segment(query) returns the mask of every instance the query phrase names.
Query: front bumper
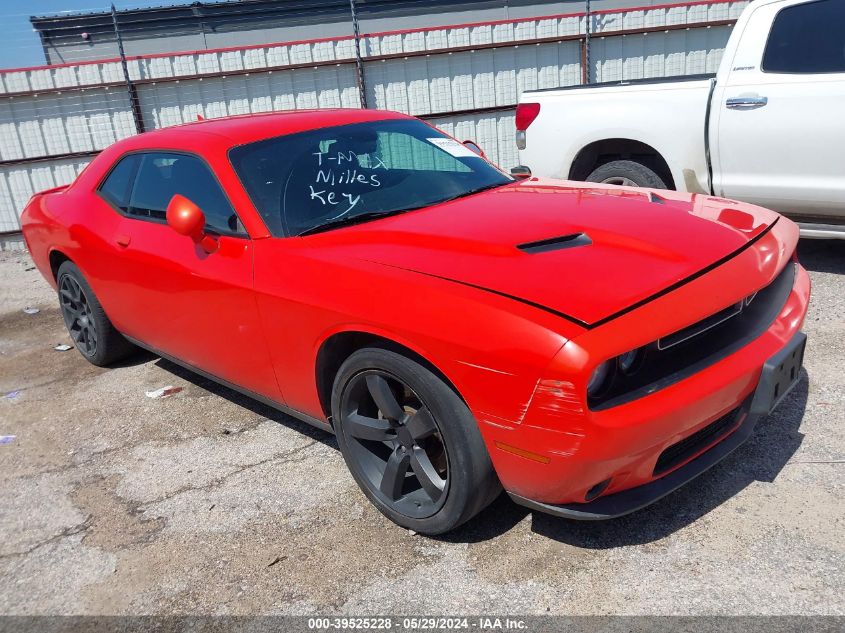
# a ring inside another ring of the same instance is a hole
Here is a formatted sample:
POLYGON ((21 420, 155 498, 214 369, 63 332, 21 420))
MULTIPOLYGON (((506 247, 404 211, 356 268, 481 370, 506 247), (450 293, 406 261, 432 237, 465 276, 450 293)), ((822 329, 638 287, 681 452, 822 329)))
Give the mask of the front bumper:
POLYGON ((626 515, 651 504, 682 486, 722 460, 751 436, 758 420, 772 411, 799 381, 807 335, 798 331, 784 348, 767 360, 762 369, 759 381, 755 390, 737 409, 734 428, 724 435, 711 447, 693 459, 660 478, 643 485, 598 498, 592 502, 555 505, 532 500, 514 493, 508 493, 515 502, 528 508, 561 517, 580 520, 603 520, 626 515))

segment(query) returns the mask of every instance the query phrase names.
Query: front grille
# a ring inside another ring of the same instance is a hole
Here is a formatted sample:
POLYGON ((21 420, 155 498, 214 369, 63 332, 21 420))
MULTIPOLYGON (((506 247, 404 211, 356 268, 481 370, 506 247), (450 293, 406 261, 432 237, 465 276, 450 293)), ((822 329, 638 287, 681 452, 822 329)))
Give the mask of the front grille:
POLYGON ((711 329, 742 313, 743 308, 746 303, 746 298, 735 304, 681 330, 657 340, 657 348, 662 351, 684 342, 702 334, 711 329))
POLYGON ((641 348, 642 358, 639 370, 629 375, 617 372, 609 387, 599 395, 587 398, 590 410, 602 410, 643 397, 680 381, 719 361, 749 343, 768 329, 782 309, 794 284, 796 266, 790 262, 769 285, 744 300, 742 308, 735 304, 660 340, 641 348))
POLYGON ((739 408, 737 408, 696 432, 664 450, 659 457, 652 474, 658 475, 666 472, 681 464, 694 455, 709 445, 724 437, 736 426, 739 408))

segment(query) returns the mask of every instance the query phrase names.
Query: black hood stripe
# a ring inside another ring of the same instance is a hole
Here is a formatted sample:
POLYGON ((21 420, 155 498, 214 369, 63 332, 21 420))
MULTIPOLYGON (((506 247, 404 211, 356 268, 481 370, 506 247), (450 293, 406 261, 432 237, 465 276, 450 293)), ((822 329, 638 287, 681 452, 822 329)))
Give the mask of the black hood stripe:
POLYGON ((462 281, 429 273, 413 270, 412 272, 443 280, 484 291, 493 294, 513 300, 523 304, 531 306, 564 319, 587 329, 591 327, 588 323, 544 305, 513 295, 485 287, 462 281))
POLYGON ((781 216, 778 216, 773 223, 739 248, 697 272, 633 304, 595 322, 589 323, 544 305, 513 295, 482 286, 451 278, 404 267, 371 260, 366 260, 372 263, 438 279, 479 290, 516 301, 554 315, 589 330, 605 324, 667 294, 704 275, 737 256, 765 236, 777 223, 781 216))
POLYGON ((589 329, 590 325, 583 321, 564 313, 560 312, 549 307, 523 298, 482 286, 443 276, 438 275, 400 266, 372 260, 365 260, 378 265, 402 270, 408 272, 442 280, 468 287, 499 296, 536 308, 571 322, 584 328, 589 329))
POLYGON ((749 248, 772 230, 780 218, 778 215, 772 223, 757 235, 740 247, 732 252, 695 273, 633 304, 591 324, 589 328, 595 328, 619 317, 663 296, 704 275, 727 262, 749 248))

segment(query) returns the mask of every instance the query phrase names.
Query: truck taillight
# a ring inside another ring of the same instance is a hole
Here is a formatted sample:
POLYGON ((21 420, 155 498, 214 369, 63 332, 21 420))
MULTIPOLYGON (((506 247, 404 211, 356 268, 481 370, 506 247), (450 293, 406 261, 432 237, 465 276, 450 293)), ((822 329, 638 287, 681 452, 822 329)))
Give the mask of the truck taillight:
POLYGON ((527 129, 540 113, 540 103, 521 103, 517 105, 515 117, 516 135, 516 141, 518 149, 525 149, 526 145, 526 137, 525 132, 527 129))
POLYGON ((521 103, 517 105, 515 119, 516 129, 520 131, 524 131, 527 129, 540 113, 540 103, 521 103))

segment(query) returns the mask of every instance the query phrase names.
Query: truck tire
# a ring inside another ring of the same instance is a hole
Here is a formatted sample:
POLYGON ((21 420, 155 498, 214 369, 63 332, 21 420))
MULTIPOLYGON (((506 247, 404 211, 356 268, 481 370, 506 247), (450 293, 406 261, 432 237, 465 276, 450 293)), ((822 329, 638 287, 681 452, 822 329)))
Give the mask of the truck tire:
POLYGON ((631 160, 615 160, 602 165, 596 169, 587 177, 586 181, 591 182, 638 187, 645 187, 659 189, 667 189, 666 185, 660 176, 647 166, 631 160))

